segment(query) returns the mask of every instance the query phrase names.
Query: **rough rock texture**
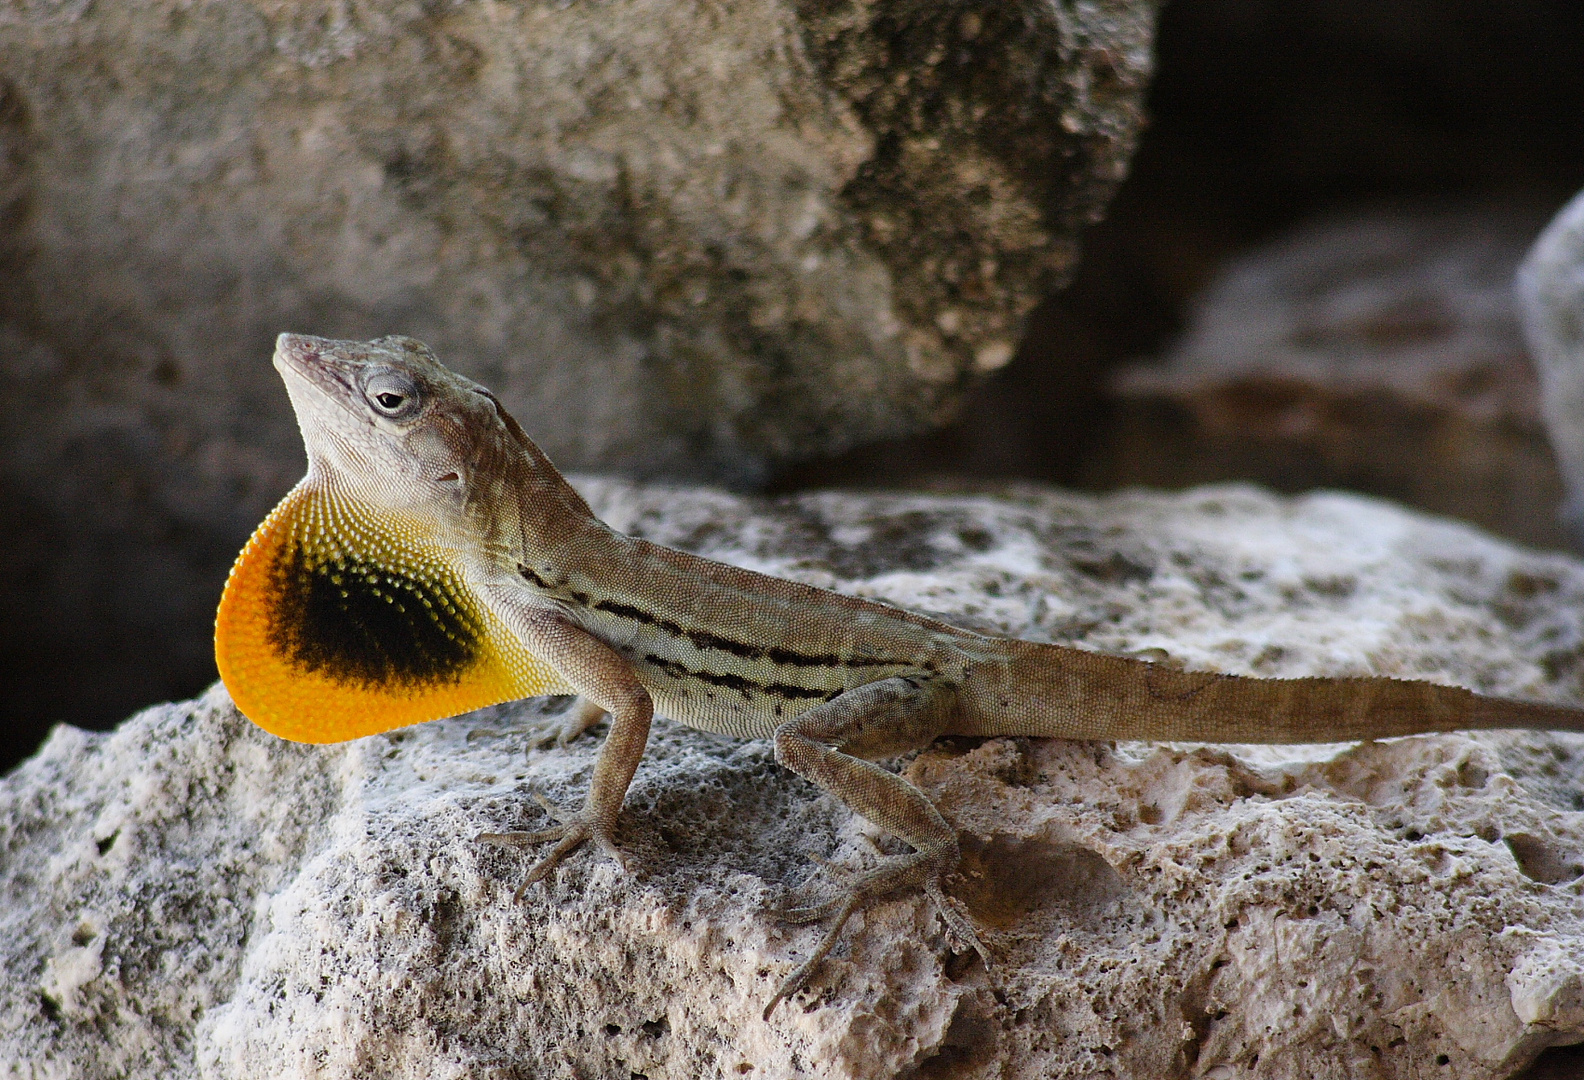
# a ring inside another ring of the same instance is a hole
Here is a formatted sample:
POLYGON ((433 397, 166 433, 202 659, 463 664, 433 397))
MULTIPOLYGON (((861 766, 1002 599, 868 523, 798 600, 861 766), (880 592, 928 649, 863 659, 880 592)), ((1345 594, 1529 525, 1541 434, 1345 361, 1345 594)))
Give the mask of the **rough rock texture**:
MULTIPOLYGON (((817 941, 817 930, 777 925, 763 909, 805 889, 809 856, 829 856, 838 876, 874 857, 876 834, 775 766, 768 745, 721 740, 659 722, 622 828, 638 872, 581 856, 512 905, 527 855, 474 843, 476 832, 541 824, 532 789, 565 803, 582 796, 596 742, 523 751, 525 736, 554 706, 514 705, 329 748, 282 744, 239 718, 219 688, 195 702, 154 708, 102 736, 62 727, 40 754, 0 783, 0 1063, 15 1077, 950 1077, 1481 1078, 1510 1076, 1547 1044, 1584 1041, 1584 736, 1500 733, 1287 749, 950 739, 904 764, 961 832, 967 871, 956 886, 1000 958, 989 976, 916 895, 873 905, 811 988, 765 1022, 758 1015, 776 982, 817 941)), ((587 483, 593 504, 617 527, 756 567, 937 612, 985 628, 1263 675, 1373 671, 1457 681, 1495 693, 1584 699, 1584 563, 1515 549, 1469 530, 1352 496, 1275 497, 1242 487, 1093 499, 1023 489, 999 498, 824 495, 768 504, 705 492, 587 483)))
POLYGON ((1517 283, 1524 333, 1540 374, 1543 409, 1551 439, 1568 491, 1564 516, 1578 538, 1584 542, 1584 193, 1567 204, 1538 238, 1519 270, 1517 283))
POLYGON ((27 675, 71 655, 7 706, 29 718, 47 706, 35 697, 74 684, 81 710, 112 716, 207 678, 204 627, 233 552, 302 468, 288 404, 267 362, 274 334, 286 330, 353 338, 412 333, 492 388, 561 465, 754 481, 771 462, 926 427, 947 413, 975 373, 1007 362, 1026 311, 1073 268, 1079 227, 1097 216, 1124 173, 1141 121, 1154 1, 952 0, 523 0, 310 0, 299 2, 0 0, 0 436, 0 514, 19 536, 0 560, 0 623, 30 627, 0 655, 27 655, 27 675))
POLYGON ((1512 293, 1513 274, 1542 219, 1525 211, 1484 208, 1433 213, 1381 212, 1333 219, 1297 230, 1234 261, 1196 304, 1188 331, 1162 362, 1129 366, 1112 384, 1119 411, 1103 482, 1174 487, 1232 478, 1258 479, 1289 491, 1336 486, 1387 496, 1427 510, 1459 517, 1528 544, 1570 548, 1574 541, 1557 516, 1564 490, 1540 408, 1537 378, 1528 358, 1512 293))
POLYGON ((238 423, 251 409, 276 434, 290 426, 261 359, 281 327, 341 337, 409 331, 494 388, 568 465, 742 475, 761 464, 928 424, 970 372, 1009 360, 1024 313, 1074 264, 1078 227, 1096 218, 1123 173, 1140 124, 1154 6, 1142 0, 1069 5, 873 0, 814 2, 411 3, 394 0, 190 4, 173 0, 107 5, 13 1, 0 10, 10 254, 22 272, 8 290, 70 377, 161 428, 179 424, 193 442, 256 442, 238 423))

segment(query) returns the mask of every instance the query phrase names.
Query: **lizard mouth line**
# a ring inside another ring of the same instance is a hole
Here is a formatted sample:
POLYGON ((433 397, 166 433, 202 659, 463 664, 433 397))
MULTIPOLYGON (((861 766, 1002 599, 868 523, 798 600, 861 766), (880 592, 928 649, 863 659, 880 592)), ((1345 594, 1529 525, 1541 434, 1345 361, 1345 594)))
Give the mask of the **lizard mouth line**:
POLYGON ((364 426, 369 423, 367 415, 347 404, 347 397, 358 393, 352 379, 339 371, 334 363, 326 360, 322 351, 312 344, 316 339, 303 335, 284 333, 278 336, 272 364, 287 382, 289 393, 295 375, 295 381, 312 389, 320 398, 351 416, 364 426))

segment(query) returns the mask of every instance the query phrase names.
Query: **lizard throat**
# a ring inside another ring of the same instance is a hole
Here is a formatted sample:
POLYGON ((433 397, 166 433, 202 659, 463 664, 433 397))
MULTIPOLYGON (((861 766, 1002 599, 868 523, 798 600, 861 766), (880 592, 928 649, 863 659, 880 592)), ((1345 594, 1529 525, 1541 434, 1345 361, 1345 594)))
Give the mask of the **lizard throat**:
POLYGON ((564 690, 561 678, 526 649, 470 588, 463 574, 417 527, 361 511, 355 504, 305 484, 290 493, 258 529, 233 566, 216 620, 216 658, 222 678, 241 712, 270 732, 296 741, 333 742, 460 713, 498 702, 564 690))

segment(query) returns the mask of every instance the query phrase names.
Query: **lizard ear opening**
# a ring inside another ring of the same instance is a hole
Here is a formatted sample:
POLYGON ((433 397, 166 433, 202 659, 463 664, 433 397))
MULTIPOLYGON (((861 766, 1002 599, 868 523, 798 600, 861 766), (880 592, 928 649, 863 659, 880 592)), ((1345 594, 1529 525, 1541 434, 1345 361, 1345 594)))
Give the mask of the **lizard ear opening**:
POLYGON ((341 741, 537 694, 570 692, 553 670, 523 649, 517 639, 467 586, 460 572, 426 544, 417 530, 376 529, 371 515, 358 514, 356 507, 301 484, 264 520, 232 568, 216 618, 216 658, 221 676, 239 710, 267 731, 293 741, 321 743, 341 741))

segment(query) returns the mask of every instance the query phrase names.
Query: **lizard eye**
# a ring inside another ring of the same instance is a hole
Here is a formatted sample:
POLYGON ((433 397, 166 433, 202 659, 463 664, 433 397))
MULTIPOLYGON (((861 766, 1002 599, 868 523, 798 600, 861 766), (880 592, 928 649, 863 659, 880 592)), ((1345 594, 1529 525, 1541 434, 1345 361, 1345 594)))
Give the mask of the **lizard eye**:
POLYGON ((382 372, 374 375, 366 382, 365 393, 375 411, 386 417, 397 418, 409 415, 416 410, 419 400, 418 388, 407 378, 394 372, 382 372))

